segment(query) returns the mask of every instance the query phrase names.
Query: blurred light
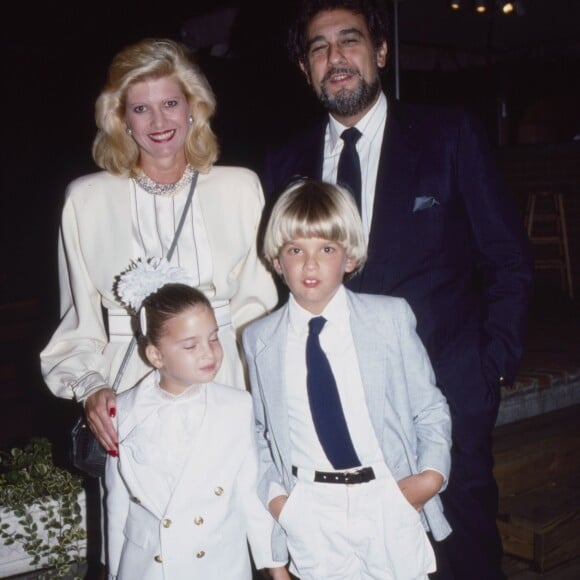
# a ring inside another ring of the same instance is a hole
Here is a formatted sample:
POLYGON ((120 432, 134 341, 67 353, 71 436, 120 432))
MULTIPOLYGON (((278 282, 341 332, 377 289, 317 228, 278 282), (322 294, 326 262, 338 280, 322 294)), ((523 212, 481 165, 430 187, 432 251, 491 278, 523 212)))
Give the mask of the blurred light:
POLYGON ((499 5, 500 3, 500 8, 504 14, 510 14, 514 12, 515 8, 514 3, 508 0, 500 0, 499 5))
POLYGON ((496 10, 506 15, 516 14, 517 15, 525 15, 524 0, 494 0, 469 0, 467 3, 462 0, 449 0, 449 8, 454 11, 458 11, 464 9, 467 4, 469 8, 480 14, 484 14, 488 12, 491 6, 495 6, 494 10, 496 10))

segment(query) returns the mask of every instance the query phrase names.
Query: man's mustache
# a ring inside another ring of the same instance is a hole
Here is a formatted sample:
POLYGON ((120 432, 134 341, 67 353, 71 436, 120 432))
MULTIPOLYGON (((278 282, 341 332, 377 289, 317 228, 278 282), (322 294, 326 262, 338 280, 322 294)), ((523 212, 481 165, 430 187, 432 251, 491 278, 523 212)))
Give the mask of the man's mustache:
POLYGON ((347 67, 334 67, 329 69, 322 79, 322 83, 329 81, 331 76, 338 74, 348 74, 356 76, 361 77, 360 73, 357 68, 347 67))

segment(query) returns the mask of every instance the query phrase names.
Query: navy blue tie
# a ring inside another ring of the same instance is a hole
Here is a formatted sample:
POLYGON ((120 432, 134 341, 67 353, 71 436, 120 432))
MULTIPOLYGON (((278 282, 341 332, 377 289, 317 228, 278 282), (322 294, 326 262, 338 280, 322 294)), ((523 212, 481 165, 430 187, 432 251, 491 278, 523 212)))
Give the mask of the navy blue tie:
POLYGON ((345 142, 340 155, 337 172, 337 183, 350 191, 354 198, 360 213, 361 211, 361 197, 362 183, 360 161, 356 147, 356 144, 362 135, 358 129, 353 127, 346 129, 341 135, 341 139, 345 142))
POLYGON ((326 356, 320 346, 319 335, 326 322, 325 317, 314 317, 309 322, 309 333, 306 346, 307 388, 312 417, 318 437, 327 457, 335 469, 343 470, 361 465, 351 440, 341 403, 335 379, 326 356))

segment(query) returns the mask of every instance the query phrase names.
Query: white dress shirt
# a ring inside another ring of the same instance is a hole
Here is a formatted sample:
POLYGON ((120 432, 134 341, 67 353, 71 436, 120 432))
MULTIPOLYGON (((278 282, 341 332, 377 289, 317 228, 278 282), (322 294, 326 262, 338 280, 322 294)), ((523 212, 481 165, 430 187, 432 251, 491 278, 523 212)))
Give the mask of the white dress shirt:
MULTIPOLYGON (((361 209, 363 225, 366 240, 368 240, 371 223, 377 176, 387 114, 387 99, 382 91, 378 100, 360 121, 355 125, 362 135, 355 146, 360 158, 362 185, 361 198, 361 209)), ((325 136, 324 155, 322 179, 327 182, 336 183, 339 158, 344 144, 340 136, 347 127, 337 121, 330 114, 325 136)))
MULTIPOLYGON (((340 398, 352 441, 358 456, 363 466, 382 461, 383 457, 370 420, 349 321, 349 311, 344 287, 342 285, 322 313, 327 321, 320 335, 321 346, 327 357, 336 380, 340 398)), ((292 464, 299 467, 323 471, 334 471, 318 439, 310 410, 306 384, 306 342, 308 335, 308 322, 313 317, 311 313, 299 306, 291 295, 289 301, 289 323, 286 356, 286 373, 285 378, 288 396, 289 421, 292 450, 292 464)))

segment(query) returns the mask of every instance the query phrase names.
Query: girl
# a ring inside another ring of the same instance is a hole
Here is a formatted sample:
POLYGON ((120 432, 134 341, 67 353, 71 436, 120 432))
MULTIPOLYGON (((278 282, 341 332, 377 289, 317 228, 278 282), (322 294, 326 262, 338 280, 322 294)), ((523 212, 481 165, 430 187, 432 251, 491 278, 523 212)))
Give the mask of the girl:
MULTIPOLYGON (((180 269, 163 267, 151 262, 137 265, 119 279, 117 289, 121 299, 140 313, 141 345, 145 357, 155 369, 134 387, 118 395, 117 426, 119 437, 118 457, 109 456, 106 471, 109 579, 175 580, 219 578, 249 580, 252 575, 247 539, 257 567, 276 567, 271 573, 273 578, 290 579, 286 569, 271 559, 270 544, 273 520, 259 500, 256 491, 257 462, 251 396, 244 390, 213 382, 222 362, 223 353, 218 336, 218 326, 210 302, 200 291, 179 281, 180 269), (162 278, 175 280, 166 284, 162 278)), ((184 271, 183 281, 190 279, 184 271)))

